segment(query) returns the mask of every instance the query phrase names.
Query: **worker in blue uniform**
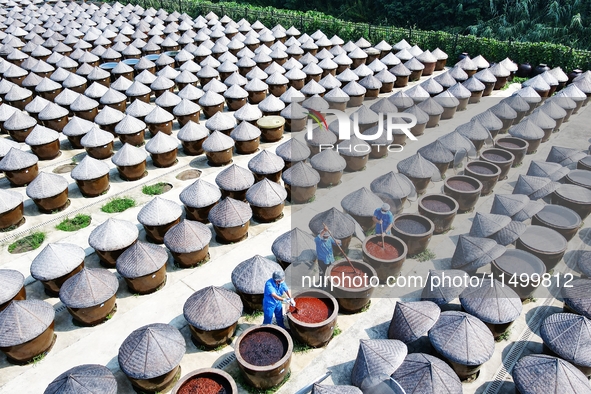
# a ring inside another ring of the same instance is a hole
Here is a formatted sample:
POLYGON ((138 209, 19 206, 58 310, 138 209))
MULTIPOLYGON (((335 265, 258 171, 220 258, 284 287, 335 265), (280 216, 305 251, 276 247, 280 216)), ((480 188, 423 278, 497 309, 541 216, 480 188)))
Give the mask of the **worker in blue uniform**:
POLYGON ((266 282, 264 291, 263 304, 263 309, 264 317, 263 324, 272 324, 273 314, 275 315, 277 325, 283 328, 285 328, 283 320, 283 302, 288 303, 295 308, 296 305, 295 300, 292 299, 290 291, 285 283, 285 273, 282 271, 276 271, 270 279, 266 282))
POLYGON ((318 263, 319 273, 321 280, 323 280, 326 270, 330 264, 332 264, 335 260, 333 250, 333 245, 340 244, 342 242, 331 237, 327 227, 325 225, 322 231, 316 236, 315 241, 318 263))
POLYGON ((375 224, 375 235, 390 234, 393 223, 394 218, 392 213, 390 210, 390 204, 384 203, 381 208, 377 208, 374 212, 372 220, 375 224))

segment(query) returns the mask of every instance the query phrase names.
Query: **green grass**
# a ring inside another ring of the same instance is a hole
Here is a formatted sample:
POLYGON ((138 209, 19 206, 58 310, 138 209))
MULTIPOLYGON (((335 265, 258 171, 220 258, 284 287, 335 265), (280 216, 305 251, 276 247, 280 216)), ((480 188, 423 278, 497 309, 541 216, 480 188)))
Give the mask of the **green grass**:
POLYGON ((411 256, 409 256, 409 258, 416 259, 420 262, 424 262, 432 260, 436 257, 436 254, 429 249, 427 248, 426 250, 421 253, 411 256))
POLYGON ((360 313, 366 312, 370 308, 371 304, 371 300, 360 310, 359 314, 360 313))
POLYGON ((248 383, 240 372, 235 373, 231 375, 239 386, 240 386, 250 394, 272 394, 279 390, 285 383, 290 378, 291 372, 288 372, 283 381, 277 385, 268 389, 258 389, 251 386, 248 383))
POLYGON ((160 182, 153 185, 146 185, 142 187, 142 193, 153 196, 163 194, 168 183, 160 182))
POLYGON ((129 197, 123 197, 121 198, 115 198, 111 200, 106 204, 101 207, 101 211, 108 213, 119 213, 124 211, 135 206, 136 204, 135 200, 129 197))
POLYGON ((341 334, 342 332, 342 330, 338 327, 340 326, 336 325, 333 331, 332 338, 333 338, 341 334))
POLYGON ((495 340, 496 342, 507 341, 508 341, 509 338, 511 334, 511 330, 509 329, 503 333, 497 338, 495 340))
POLYGON ((0 233, 3 233, 12 231, 16 229, 17 227, 18 229, 18 225, 13 225, 11 226, 10 226, 6 228, 0 230, 0 233))
POLYGON ((63 231, 70 232, 76 231, 89 226, 91 219, 91 215, 79 214, 72 218, 73 219, 67 218, 57 225, 56 229, 63 231))
POLYGON ((294 338, 293 341, 293 352, 296 353, 306 353, 310 352, 313 348, 310 346, 299 341, 294 338))
POLYGON ((34 366, 41 362, 45 357, 46 355, 46 353, 41 353, 33 358, 28 364, 32 364, 34 366))
POLYGON ((13 243, 8 246, 8 253, 21 253, 37 249, 44 242, 46 235, 42 232, 36 232, 17 240, 13 243))
POLYGON ((246 322, 252 322, 261 316, 263 316, 263 311, 254 311, 250 313, 246 313, 242 316, 244 316, 246 322))
POLYGON ((537 302, 537 299, 532 296, 530 296, 524 300, 523 303, 524 304, 533 303, 537 302))

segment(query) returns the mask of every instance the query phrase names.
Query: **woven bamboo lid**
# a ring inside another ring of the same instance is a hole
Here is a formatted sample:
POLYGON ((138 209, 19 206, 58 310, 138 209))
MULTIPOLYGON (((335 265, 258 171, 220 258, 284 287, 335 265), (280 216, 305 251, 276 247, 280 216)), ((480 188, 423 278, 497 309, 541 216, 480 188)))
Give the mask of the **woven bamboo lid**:
POLYGON ((90 234, 88 239, 90 247, 100 251, 114 251, 126 248, 132 244, 138 239, 139 231, 135 224, 128 221, 112 218, 111 218, 97 226, 90 234))
POLYGON ((67 243, 49 243, 33 260, 30 268, 32 277, 41 281, 54 280, 70 273, 84 261, 85 255, 84 249, 76 245, 67 243))
POLYGON ((275 149, 275 153, 281 158, 285 161, 289 161, 293 162, 300 161, 307 159, 310 155, 310 148, 295 138, 291 138, 280 145, 275 149))
POLYGON ((363 187, 345 196, 341 201, 341 207, 347 212, 353 215, 359 216, 372 217, 375 210, 382 206, 383 202, 380 198, 366 187, 363 187))
POLYGON ((177 203, 159 196, 156 196, 138 212, 137 219, 141 224, 149 226, 159 226, 171 223, 180 218, 182 211, 181 207, 177 203))
POLYGON ((230 137, 236 141, 251 141, 261 136, 261 132, 259 128, 246 121, 242 121, 238 126, 234 128, 230 134, 230 137))
POLYGON ((126 142, 121 149, 115 153, 111 160, 115 165, 120 166, 131 166, 136 165, 146 160, 147 155, 146 151, 140 148, 131 145, 126 142))
POLYGON ((84 364, 72 368, 62 373, 50 383, 43 394, 73 394, 85 391, 89 393, 98 392, 105 394, 117 394, 117 382, 112 372, 106 366, 91 364, 84 364))
POLYGON ((46 92, 59 89, 61 88, 61 84, 58 83, 50 79, 45 77, 35 86, 35 91, 38 92, 46 92))
POLYGON ((108 165, 104 162, 100 160, 95 159, 87 155, 75 166, 71 173, 72 178, 78 181, 83 181, 96 179, 101 177, 109 173, 110 169, 108 165))
POLYGON ((250 122, 255 121, 262 117, 263 115, 261 111, 258 106, 247 103, 234 113, 234 117, 239 121, 248 121, 250 122))
POLYGON ((249 160, 248 164, 248 168, 254 173, 259 174, 271 174, 276 173, 282 170, 286 163, 277 155, 266 149, 259 153, 249 160))
POLYGON ((439 319, 429 332, 429 337, 432 345, 438 352, 451 361, 464 365, 470 366, 482 364, 490 359, 494 351, 494 338, 487 326, 477 318, 463 312, 451 311, 441 312, 439 319))
POLYGON ((498 281, 487 278, 483 278, 476 287, 471 285, 462 292, 460 296, 460 301, 464 310, 468 313, 489 324, 503 324, 513 322, 520 316, 522 309, 522 304, 518 295, 514 290, 498 281))
POLYGON ((247 203, 227 197, 221 201, 211 209, 208 216, 209 221, 215 226, 225 228, 242 226, 249 222, 252 216, 252 211, 250 207, 247 203))
POLYGON ((422 157, 420 153, 414 155, 402 160, 398 162, 397 166, 397 170, 401 173, 406 176, 415 178, 422 179, 430 178, 439 173, 439 171, 435 165, 426 159, 422 157))
POLYGON ((449 88, 455 85, 456 85, 457 82, 451 74, 450 72, 445 72, 433 78, 433 81, 437 82, 442 88, 449 88))
POLYGON ((275 262, 257 254, 251 258, 243 261, 234 268, 231 277, 232 283, 239 292, 247 294, 263 294, 264 292, 266 281, 272 278, 274 272, 282 270, 281 266, 275 262))
POLYGON ((209 131, 203 125, 194 122, 190 120, 180 129, 177 135, 177 138, 182 141, 187 142, 194 141, 198 141, 207 138, 209 135, 209 131))
POLYGON ((94 127, 83 136, 80 141, 81 145, 86 148, 101 147, 113 142, 114 138, 113 134, 110 133, 97 127, 94 127))
POLYGON ((54 103, 50 103, 38 114, 38 118, 43 121, 48 120, 58 119, 68 115, 68 110, 54 103))
POLYGON ((125 250, 117 259, 116 265, 117 271, 122 277, 132 279, 137 278, 154 273, 163 267, 168 262, 168 254, 165 249, 154 244, 138 241, 125 250))
POLYGON ((354 385, 359 387, 367 377, 384 374, 390 376, 401 365, 407 354, 407 346, 402 342, 397 340, 381 339, 361 339, 356 359, 351 372, 351 381, 354 385))
POLYGON ((170 113, 162 108, 157 106, 156 106, 145 116, 144 121, 149 124, 158 124, 170 122, 174 120, 174 116, 170 113))
POLYGON ((239 296, 233 292, 221 287, 209 286, 196 292, 188 298, 184 305, 183 310, 184 317, 192 326, 205 331, 220 330, 231 326, 236 323, 242 314, 243 310, 243 305, 239 296))
MULTIPOLYGON (((108 92, 109 88, 97 82, 93 82, 84 92, 84 95, 90 98, 100 100, 104 94, 108 92)), ((124 95, 124 99, 125 101, 128 97, 124 95)), ((120 94, 122 94, 117 91, 115 91, 116 93, 120 94)), ((119 102, 122 101, 121 99, 119 102)))
MULTIPOLYGON (((16 147, 12 147, 5 155, 1 161, 0 159, 0 170, 7 171, 13 171, 23 169, 30 167, 34 165, 38 162, 38 158, 34 154, 27 152, 21 150, 16 147)), ((3 106, 7 104, 3 104, 3 106)))
POLYGON ((237 191, 246 190, 254 184, 254 177, 251 171, 239 166, 232 164, 217 175, 215 179, 216 183, 220 189, 230 191, 237 191))
POLYGON ((312 262, 316 260, 316 248, 313 237, 309 234, 297 227, 276 238, 271 247, 273 254, 280 260, 291 264, 308 262, 312 262))
POLYGON ((189 207, 200 208, 214 204, 221 198, 221 193, 218 187, 201 179, 197 179, 194 183, 186 187, 181 193, 179 197, 183 204, 189 207))
POLYGON ((447 90, 455 96, 458 100, 469 98, 471 95, 471 91, 467 89, 464 85, 458 82, 447 90))
POLYGON ((424 111, 420 108, 415 105, 403 111, 407 113, 411 114, 415 116, 417 120, 417 124, 421 125, 422 124, 426 124, 429 120, 429 115, 424 111))
POLYGON ((277 206, 283 203, 287 197, 287 192, 281 185, 266 178, 261 181, 256 183, 251 187, 249 189, 246 194, 246 199, 252 206, 261 207, 272 207, 277 206))
POLYGON ((443 270, 437 270, 431 269, 430 271, 421 295, 422 300, 426 300, 431 301, 441 306, 449 303, 457 298, 466 287, 466 283, 467 273, 462 270, 451 269, 443 270), (454 286, 452 285, 454 278, 459 278, 460 286, 454 286), (446 282, 441 279, 445 277, 451 277, 451 282, 446 282), (435 283, 440 283, 442 286, 431 286, 435 283))
POLYGON ((106 126, 115 124, 115 127, 126 115, 122 112, 109 106, 105 106, 97 115, 94 120, 95 123, 101 126, 106 126))
POLYGON ((407 355, 400 367, 392 374, 392 379, 395 379, 407 393, 411 393, 436 394, 440 393, 459 394, 463 393, 462 383, 452 368, 442 360, 429 354, 419 353, 413 353, 407 355))
MULTIPOLYGON (((144 70, 134 78, 134 82, 127 88, 132 90, 128 91, 133 95, 141 95, 142 91, 147 93, 149 86, 155 81, 157 77, 153 74, 147 70, 144 70), (135 82, 136 82, 140 83, 131 88, 135 82)), ((128 94, 127 89, 125 94, 128 94)))
POLYGON ((552 129, 556 127, 557 122, 543 111, 539 109, 536 109, 526 118, 538 126, 543 129, 552 129))
POLYGON ((387 98, 389 99, 388 100, 392 102, 398 109, 399 111, 413 106, 414 104, 414 100, 403 91, 400 91, 396 93, 387 98))
MULTIPOLYGON (((72 104, 78 97, 80 94, 71 90, 66 88, 60 94, 55 97, 54 102, 60 106, 68 106, 72 104)), ((51 115, 52 114, 47 114, 47 116, 51 115)), ((43 108, 45 109, 47 106, 43 108)))
POLYGON ((124 373, 129 377, 133 379, 150 379, 161 376, 171 371, 179 365, 185 353, 186 347, 185 341, 181 333, 174 327, 168 324, 155 323, 140 328, 132 332, 125 340, 119 349, 118 360, 119 365, 124 373))
POLYGON ((26 195, 33 199, 42 199, 55 196, 68 189, 68 181, 63 176, 56 174, 44 172, 40 172, 34 180, 26 187, 26 195))
MULTIPOLYGON (((71 111, 88 111, 98 107, 99 103, 92 99, 83 95, 79 95, 76 99, 70 106, 71 111)), ((41 120, 41 113, 40 115, 39 114, 41 120)))
POLYGON ((544 177, 548 178, 553 181, 559 181, 571 171, 568 167, 564 167, 558 163, 537 161, 535 160, 531 162, 526 175, 529 175, 539 177, 544 177))
POLYGON ((567 166, 577 162, 586 156, 586 153, 578 149, 574 148, 570 148, 558 146, 552 146, 546 160, 547 162, 551 162, 558 163, 563 166, 567 166))
POLYGON ((371 191, 377 194, 384 194, 390 196, 393 198, 404 198, 411 194, 414 187, 409 179, 404 175, 392 171, 372 180, 370 185, 371 191))
POLYGON ((23 201, 23 195, 15 191, 0 189, 0 214, 7 212, 14 209, 20 205, 23 201))
POLYGON ((396 303, 392 319, 389 326, 388 335, 389 339, 396 339, 408 344, 427 334, 430 329, 436 322, 441 312, 439 307, 434 303, 430 301, 406 302, 397 301, 396 303))
POLYGON ((540 335, 545 344, 549 349, 560 357, 578 366, 582 366, 586 367, 591 366, 591 358, 589 350, 591 346, 591 340, 589 326, 591 326, 591 320, 583 316, 571 313, 554 313, 544 319, 540 327, 540 335))
POLYGON ((25 278, 20 272, 15 270, 9 269, 0 269, 0 279, 4 285, 0 289, 0 304, 4 304, 10 300, 18 294, 24 285, 25 278))
POLYGON ((367 156, 370 151, 369 145, 366 141, 361 139, 355 135, 354 135, 349 139, 344 140, 338 144, 338 150, 340 151, 342 156, 356 157, 360 157, 367 156), (363 146, 365 148, 357 148, 363 146))
POLYGON ((544 202, 531 201, 527 195, 520 194, 504 195, 495 194, 493 204, 491 209, 491 213, 505 215, 512 217, 513 220, 522 221, 527 220, 544 208, 544 202))
POLYGON ((527 140, 535 140, 540 139, 544 137, 544 131, 530 119, 527 118, 522 121, 516 125, 512 126, 509 130, 509 134, 514 137, 521 138, 527 140))
MULTIPOLYGON (((587 279, 576 279, 571 282, 572 287, 563 287, 561 291, 564 303, 576 313, 577 313, 590 319, 591 313, 591 298, 589 297, 591 294, 591 280, 587 279)), ((579 269, 585 276, 589 271, 588 264, 589 252, 582 253, 578 262, 579 269)))
POLYGON ((325 224, 336 239, 343 239, 352 235, 355 231, 355 222, 347 215, 333 207, 330 209, 316 215, 309 221, 309 227, 313 234, 319 234, 325 224))
POLYGON ((498 63, 503 65, 503 67, 504 67, 511 72, 514 72, 518 70, 518 68, 517 64, 507 57, 507 58, 498 63))
POLYGON ((21 300, 11 302, 0 314, 0 347, 9 347, 23 344, 41 335, 54 321, 55 313, 53 306, 45 301, 37 300, 21 300))
POLYGON ((40 96, 36 96, 30 103, 25 106, 25 111, 29 112, 27 113, 32 113, 37 114, 43 110, 50 102, 42 97, 40 96))
POLYGON ((557 357, 541 354, 535 354, 522 357, 513 368, 512 374, 515 385, 519 392, 525 394, 539 394, 543 393, 554 394, 577 394, 581 393, 586 394, 591 393, 591 389, 587 378, 580 370, 570 363, 557 357))
POLYGON ((502 255, 506 251, 505 247, 497 244, 494 240, 487 238, 475 237, 464 235, 460 235, 451 262, 452 267, 470 271, 486 265, 502 255))
POLYGON ((346 162, 344 158, 335 151, 331 149, 326 149, 315 155, 310 159, 310 163, 313 168, 318 171, 329 172, 336 172, 343 171, 346 166, 346 162))
POLYGON ((421 156, 433 163, 440 164, 447 163, 451 162, 454 158, 454 154, 439 140, 435 140, 435 141, 419 149, 418 152, 421 156))
POLYGON ((170 152, 178 148, 178 140, 174 136, 159 132, 152 138, 147 142, 145 148, 149 153, 154 154, 161 154, 165 153, 170 152))
POLYGON ((512 194, 523 194, 528 196, 532 200, 538 200, 554 192, 561 185, 556 182, 551 181, 549 178, 535 176, 523 175, 520 174, 512 194))
POLYGON ((167 231, 164 238, 164 243, 168 249, 175 253, 189 253, 202 250, 209 244, 212 236, 211 232, 205 224, 194 221, 184 220, 167 231))
POLYGON ((177 106, 183 100, 179 96, 173 93, 168 90, 165 90, 157 99, 156 97, 155 104, 158 106, 162 108, 168 108, 177 106))
POLYGON ((31 132, 25 139, 25 143, 30 146, 35 146, 42 145, 50 143, 59 139, 59 133, 54 130, 48 128, 40 125, 36 125, 31 132))
POLYGON ((119 285, 117 278, 114 274, 107 270, 99 268, 83 268, 82 270, 64 282, 60 289, 59 296, 63 304, 70 308, 88 308, 100 305, 110 299, 117 292, 119 285))
POLYGON ((134 134, 146 129, 146 124, 142 121, 130 115, 125 115, 121 120, 115 127, 115 132, 118 134, 125 135, 130 134, 134 134))

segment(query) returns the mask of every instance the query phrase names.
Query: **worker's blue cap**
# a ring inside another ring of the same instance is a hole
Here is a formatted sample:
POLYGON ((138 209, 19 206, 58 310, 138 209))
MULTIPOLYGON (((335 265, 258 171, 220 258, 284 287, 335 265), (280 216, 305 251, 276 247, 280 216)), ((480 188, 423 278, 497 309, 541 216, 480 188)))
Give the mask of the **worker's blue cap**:
POLYGON ((273 278, 275 281, 284 280, 285 276, 285 273, 282 271, 275 271, 273 274, 273 278))

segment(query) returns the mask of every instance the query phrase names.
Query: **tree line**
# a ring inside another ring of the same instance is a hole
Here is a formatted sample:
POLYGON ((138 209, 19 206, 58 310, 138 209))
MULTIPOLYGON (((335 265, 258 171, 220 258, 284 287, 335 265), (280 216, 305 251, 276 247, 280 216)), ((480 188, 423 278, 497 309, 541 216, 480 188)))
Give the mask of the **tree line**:
POLYGON ((591 0, 462 0, 421 0, 417 1, 399 0, 237 0, 241 3, 303 11, 313 10, 325 13, 341 19, 378 25, 388 25, 426 30, 439 30, 453 33, 468 34, 503 40, 536 42, 546 41, 582 49, 591 49, 591 0))

